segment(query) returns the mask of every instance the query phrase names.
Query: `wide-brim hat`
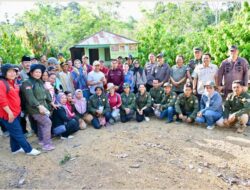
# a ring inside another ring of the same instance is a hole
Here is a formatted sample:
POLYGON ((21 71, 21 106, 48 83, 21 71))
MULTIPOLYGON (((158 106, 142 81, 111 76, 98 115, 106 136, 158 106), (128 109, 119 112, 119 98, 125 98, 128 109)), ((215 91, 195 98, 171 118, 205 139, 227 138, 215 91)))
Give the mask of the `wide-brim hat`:
POLYGON ((5 77, 6 77, 8 70, 12 69, 16 71, 17 73, 19 70, 16 65, 11 64, 9 63, 5 63, 7 64, 3 64, 1 68, 2 76, 5 77))
POLYGON ((30 68, 29 75, 31 73, 35 70, 40 69, 42 73, 44 73, 46 69, 46 67, 44 65, 40 64, 32 64, 30 68))

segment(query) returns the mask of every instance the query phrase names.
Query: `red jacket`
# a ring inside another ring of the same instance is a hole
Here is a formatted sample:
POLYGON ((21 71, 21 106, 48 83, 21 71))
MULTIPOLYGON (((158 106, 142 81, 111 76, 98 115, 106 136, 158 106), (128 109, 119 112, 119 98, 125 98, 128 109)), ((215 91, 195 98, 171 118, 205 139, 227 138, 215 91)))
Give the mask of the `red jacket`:
POLYGON ((15 117, 19 116, 21 112, 21 102, 19 94, 19 86, 13 81, 8 80, 9 85, 10 89, 8 93, 7 94, 7 90, 6 86, 3 81, 0 81, 0 118, 5 119, 3 120, 8 120, 8 115, 3 108, 3 107, 8 106, 13 113, 15 117))

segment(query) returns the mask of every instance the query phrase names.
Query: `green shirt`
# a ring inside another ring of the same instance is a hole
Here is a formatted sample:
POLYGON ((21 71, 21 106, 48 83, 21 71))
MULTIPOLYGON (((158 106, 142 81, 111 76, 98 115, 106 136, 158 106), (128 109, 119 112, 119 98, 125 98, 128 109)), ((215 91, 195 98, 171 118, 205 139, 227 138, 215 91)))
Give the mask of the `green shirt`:
POLYGON ((29 79, 25 80, 22 84, 21 88, 21 92, 22 102, 25 102, 24 106, 25 111, 29 114, 40 114, 38 107, 39 105, 43 105, 45 107, 49 110, 51 109, 50 105, 52 101, 51 95, 50 95, 49 91, 44 88, 44 85, 42 80, 38 80, 31 77, 29 79))
POLYGON ((199 105, 197 97, 192 94, 190 97, 186 97, 183 92, 182 95, 181 93, 177 98, 177 100, 175 104, 175 109, 178 114, 183 114, 192 113, 189 116, 190 118, 195 119, 199 109, 199 105))
POLYGON ((164 93, 163 98, 161 104, 161 109, 164 110, 169 107, 174 107, 176 101, 177 95, 175 92, 172 91, 168 94, 164 93))
POLYGON ((147 92, 145 92, 142 96, 139 91, 136 95, 136 102, 135 100, 136 105, 136 109, 142 109, 144 107, 151 107, 151 104, 152 102, 150 94, 147 92))
POLYGON ((226 118, 230 117, 229 116, 229 114, 235 113, 237 117, 238 116, 239 116, 246 113, 250 113, 250 96, 247 92, 243 92, 243 93, 238 96, 237 96, 233 93, 228 94, 228 95, 225 102, 224 109, 223 117, 226 118))
POLYGON ((160 104, 162 100, 164 93, 164 89, 162 87, 156 88, 152 87, 154 88, 151 88, 149 92, 151 96, 152 100, 152 104, 160 104))
POLYGON ((125 108, 129 108, 131 110, 135 110, 135 98, 136 100, 135 95, 134 93, 129 93, 127 96, 124 91, 121 95, 122 104, 120 109, 123 110, 125 110, 125 108))
POLYGON ((109 111, 111 111, 109 103, 107 98, 103 92, 100 97, 95 94, 91 96, 88 102, 88 110, 92 115, 96 115, 96 111, 102 106, 103 106, 103 114, 104 114, 109 111))

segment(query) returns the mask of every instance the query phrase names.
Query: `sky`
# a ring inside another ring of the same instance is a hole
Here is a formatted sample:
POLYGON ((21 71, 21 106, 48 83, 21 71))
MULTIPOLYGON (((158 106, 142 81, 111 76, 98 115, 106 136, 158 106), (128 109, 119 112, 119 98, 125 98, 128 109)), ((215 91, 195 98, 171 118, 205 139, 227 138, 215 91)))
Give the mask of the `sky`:
MULTIPOLYGON (((28 10, 32 9, 34 7, 35 1, 25 1, 21 0, 17 1, 8 1, 0 0, 0 22, 6 20, 6 12, 8 15, 8 19, 12 22, 13 22, 16 14, 21 14, 28 10)), ((154 6, 155 2, 156 1, 133 1, 129 0, 131 1, 122 1, 120 9, 120 14, 123 19, 125 19, 129 17, 129 16, 133 16, 135 19, 139 19, 143 16, 140 12, 140 7, 142 6, 146 8, 150 8, 154 6)), ((71 1, 63 1, 64 2, 57 0, 55 1, 52 2, 63 4, 61 5, 66 5, 66 4, 71 1)), ((85 4, 88 2, 86 1, 76 1, 81 4, 85 4)))

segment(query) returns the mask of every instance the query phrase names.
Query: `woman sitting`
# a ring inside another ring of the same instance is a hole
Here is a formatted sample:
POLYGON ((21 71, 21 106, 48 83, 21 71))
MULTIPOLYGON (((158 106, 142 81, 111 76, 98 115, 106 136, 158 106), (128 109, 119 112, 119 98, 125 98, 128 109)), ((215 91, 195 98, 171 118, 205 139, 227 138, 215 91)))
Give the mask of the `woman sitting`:
POLYGON ((73 98, 74 106, 74 111, 79 122, 80 129, 86 129, 87 126, 86 123, 90 124, 94 117, 86 112, 87 108, 87 102, 85 97, 83 97, 83 93, 81 89, 77 89, 75 92, 74 99, 73 98))
POLYGON ((112 118, 109 120, 110 124, 114 124, 114 122, 119 120, 120 118, 120 109, 119 109, 122 103, 121 100, 121 96, 117 93, 115 91, 115 87, 113 83, 108 83, 107 85, 107 89, 109 92, 107 95, 109 103, 111 110, 111 114, 112 118))
POLYGON ((94 117, 92 121, 92 125, 93 125, 95 129, 100 129, 101 127, 106 125, 106 122, 110 120, 111 116, 111 112, 109 103, 107 98, 103 92, 103 88, 98 86, 96 87, 95 88, 95 94, 91 96, 88 102, 88 109, 91 115, 94 117))
POLYGON ((59 93, 57 96, 57 102, 60 107, 57 109, 53 111, 52 118, 52 126, 54 135, 61 135, 61 139, 69 139, 74 137, 70 135, 81 129, 79 127, 79 123, 76 117, 74 117, 74 113, 73 115, 68 108, 67 103, 67 98, 65 94, 63 93, 59 93))
POLYGON ((148 121, 150 120, 148 116, 153 113, 153 110, 151 106, 152 102, 151 96, 150 95, 146 90, 145 86, 142 84, 140 85, 139 86, 139 90, 137 94, 136 95, 136 102, 135 100, 136 108, 136 119, 138 122, 142 122, 145 118, 146 121, 148 121))

